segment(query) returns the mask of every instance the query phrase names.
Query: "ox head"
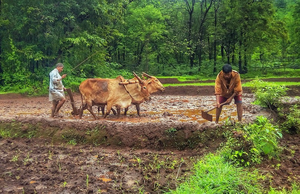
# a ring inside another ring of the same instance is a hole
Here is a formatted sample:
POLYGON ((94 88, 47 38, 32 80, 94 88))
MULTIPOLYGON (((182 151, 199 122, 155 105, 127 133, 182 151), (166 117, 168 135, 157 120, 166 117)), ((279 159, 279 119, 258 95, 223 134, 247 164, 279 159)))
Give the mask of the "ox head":
POLYGON ((153 93, 158 92, 156 91, 161 91, 161 92, 165 90, 164 86, 162 84, 156 77, 152 76, 149 75, 144 72, 141 74, 149 79, 145 80, 146 81, 148 85, 147 87, 150 94, 153 93))
POLYGON ((150 93, 147 88, 148 83, 140 78, 134 71, 133 73, 135 77, 139 82, 139 84, 141 87, 141 94, 147 102, 148 101, 150 100, 150 93))

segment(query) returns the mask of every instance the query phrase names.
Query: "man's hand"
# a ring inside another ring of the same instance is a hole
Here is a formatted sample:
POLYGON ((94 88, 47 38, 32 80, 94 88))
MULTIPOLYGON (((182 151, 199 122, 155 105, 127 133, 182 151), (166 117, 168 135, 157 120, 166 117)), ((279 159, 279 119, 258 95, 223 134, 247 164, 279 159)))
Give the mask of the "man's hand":
POLYGON ((61 77, 62 79, 66 77, 67 75, 68 74, 63 74, 61 77))
POLYGON ((232 102, 232 98, 231 97, 227 99, 225 104, 230 104, 232 102))

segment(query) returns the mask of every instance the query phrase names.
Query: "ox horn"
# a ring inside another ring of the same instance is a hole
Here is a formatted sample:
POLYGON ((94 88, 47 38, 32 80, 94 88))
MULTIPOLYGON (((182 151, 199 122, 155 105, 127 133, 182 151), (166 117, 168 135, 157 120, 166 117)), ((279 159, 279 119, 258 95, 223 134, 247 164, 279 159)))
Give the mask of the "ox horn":
POLYGON ((153 77, 149 75, 144 72, 142 72, 143 75, 149 78, 151 78, 153 77))
POLYGON ((141 84, 143 83, 142 79, 134 72, 133 71, 134 76, 138 79, 141 84))

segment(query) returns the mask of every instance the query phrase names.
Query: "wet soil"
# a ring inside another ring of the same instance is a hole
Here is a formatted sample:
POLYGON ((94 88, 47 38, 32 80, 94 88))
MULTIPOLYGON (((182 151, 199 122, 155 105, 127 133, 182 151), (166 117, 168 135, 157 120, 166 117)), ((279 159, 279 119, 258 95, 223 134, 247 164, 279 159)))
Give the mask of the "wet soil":
MULTIPOLYGON (((0 127, 21 129, 27 136, 32 129, 39 138, 0 138, 0 193, 143 193, 162 193, 174 188, 190 174, 193 164, 205 154, 216 151, 224 140, 222 124, 226 122, 235 123, 237 119, 234 103, 224 107, 219 125, 201 118, 201 111, 211 109, 214 103, 213 87, 187 86, 189 87, 167 87, 165 92, 153 95, 152 100, 141 104, 141 117, 137 116, 135 107, 131 105, 127 116, 118 117, 112 114, 104 120, 100 112, 96 121, 89 112, 85 111, 82 120, 72 114, 72 108, 69 98, 60 112, 61 118, 50 118, 50 103, 47 96, 37 97, 28 97, 14 94, 0 95, 0 127), (97 133, 97 139, 92 137, 97 133)), ((292 182, 300 182, 300 161, 299 134, 284 134, 281 143, 284 148, 280 161, 275 159, 265 161, 258 167, 267 177, 265 184, 266 189, 270 187, 291 189, 292 182)), ((273 114, 260 107, 250 103, 254 101, 254 96, 248 89, 244 87, 243 104, 244 113, 243 118, 244 123, 252 122, 258 115, 263 115, 271 118, 273 114)), ((291 96, 299 95, 299 88, 293 87, 287 93, 291 96)), ((80 96, 74 93, 75 107, 80 107, 80 96)), ((97 113, 97 106, 93 109, 97 113)), ((210 114, 215 115, 212 110, 210 114)))

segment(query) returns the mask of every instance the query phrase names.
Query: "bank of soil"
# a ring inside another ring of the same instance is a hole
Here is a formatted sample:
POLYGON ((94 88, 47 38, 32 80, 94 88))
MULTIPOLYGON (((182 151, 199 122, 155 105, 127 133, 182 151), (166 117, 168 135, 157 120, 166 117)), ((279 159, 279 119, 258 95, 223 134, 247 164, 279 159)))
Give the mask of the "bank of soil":
MULTIPOLYGON (((190 174, 193 163, 207 153, 216 151, 224 140, 221 127, 223 123, 235 123, 237 119, 234 104, 225 106, 222 115, 220 125, 204 120, 201 116, 201 111, 211 109, 214 103, 213 87, 167 87, 165 92, 153 95, 152 100, 141 104, 141 117, 137 116, 133 105, 129 110, 128 115, 119 117, 111 114, 106 120, 99 113, 97 121, 85 110, 82 120, 72 114, 72 109, 69 97, 61 112, 62 118, 50 118, 50 103, 47 96, 41 97, 26 97, 18 95, 0 95, 0 128, 21 129, 25 137, 38 136, 39 138, 0 138, 0 193, 113 193, 161 193, 169 189, 174 189, 184 178, 190 174)), ((293 135, 285 134, 281 142, 284 148, 281 161, 273 160, 265 162, 258 167, 264 174, 268 174, 268 178, 265 183, 266 189, 270 185, 277 188, 290 188, 293 181, 300 182, 300 164, 299 135, 293 135)), ((244 89, 243 102, 243 122, 247 123, 253 121, 257 115, 263 115, 271 118, 273 114, 260 107, 252 104, 254 97, 250 90, 244 89)), ((76 107, 81 107, 79 94, 74 94, 76 107)), ((299 88, 294 87, 289 91, 291 96, 299 94, 299 88)), ((97 113, 97 106, 93 109, 97 113)))

